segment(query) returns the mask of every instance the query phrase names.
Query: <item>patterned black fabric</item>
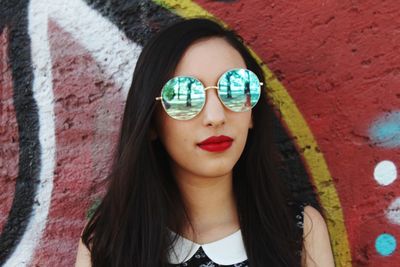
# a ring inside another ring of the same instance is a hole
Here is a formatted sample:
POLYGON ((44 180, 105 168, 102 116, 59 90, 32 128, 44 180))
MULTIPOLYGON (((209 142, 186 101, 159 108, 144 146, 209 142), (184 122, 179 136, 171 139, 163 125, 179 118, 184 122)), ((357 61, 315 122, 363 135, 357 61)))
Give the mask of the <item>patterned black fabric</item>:
POLYGON ((231 265, 220 265, 215 263, 210 259, 208 257, 204 252, 201 246, 197 251, 192 257, 191 259, 183 263, 179 264, 170 264, 170 266, 183 267, 216 267, 220 266, 241 267, 248 267, 248 261, 246 260, 242 262, 231 265))
MULTIPOLYGON (((199 247, 195 254, 187 261, 183 263, 177 264, 169 264, 170 266, 179 267, 217 267, 221 266, 232 267, 249 267, 248 260, 230 265, 221 265, 217 264, 210 259, 205 253, 201 247, 199 247)), ((303 204, 294 203, 289 205, 294 209, 294 213, 295 217, 294 219, 298 230, 297 235, 298 245, 298 249, 299 263, 301 258, 301 254, 303 239, 302 241, 303 229, 304 207, 308 204, 302 203, 303 204)))

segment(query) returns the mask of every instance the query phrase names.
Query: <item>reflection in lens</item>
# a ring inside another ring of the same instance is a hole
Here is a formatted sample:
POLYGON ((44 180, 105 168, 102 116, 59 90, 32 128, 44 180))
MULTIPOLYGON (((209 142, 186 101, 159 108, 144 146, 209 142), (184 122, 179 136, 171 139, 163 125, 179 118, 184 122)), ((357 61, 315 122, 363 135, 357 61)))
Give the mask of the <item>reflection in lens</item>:
POLYGON ((221 99, 225 106, 233 111, 239 112, 243 111, 247 111, 254 107, 258 101, 260 97, 260 82, 258 78, 252 71, 245 69, 234 69, 224 73, 219 80, 218 86, 219 88, 218 92, 221 99))
POLYGON ((169 80, 163 88, 162 93, 162 101, 164 108, 169 115, 174 118, 180 120, 187 120, 192 118, 198 114, 202 108, 204 104, 205 94, 204 88, 200 81, 195 78, 191 77, 182 76, 178 76, 169 80))

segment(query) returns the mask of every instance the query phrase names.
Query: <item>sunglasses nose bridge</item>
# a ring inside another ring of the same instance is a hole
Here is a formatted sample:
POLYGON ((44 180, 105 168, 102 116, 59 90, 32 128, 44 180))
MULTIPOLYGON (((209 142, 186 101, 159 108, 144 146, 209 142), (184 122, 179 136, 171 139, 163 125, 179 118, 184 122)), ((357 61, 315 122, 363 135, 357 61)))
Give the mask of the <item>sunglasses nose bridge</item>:
POLYGON ((218 91, 218 87, 216 86, 207 86, 209 87, 205 87, 204 90, 205 91, 209 90, 210 89, 217 89, 218 91))
POLYGON ((219 91, 219 87, 214 85, 215 86, 208 86, 204 88, 206 98, 205 100, 207 103, 207 98, 208 100, 209 96, 207 96, 207 90, 212 89, 216 89, 215 93, 217 98, 218 98, 218 101, 222 101, 221 100, 218 94, 219 94, 218 89, 219 91))
POLYGON ((209 86, 205 88, 206 97, 205 102, 205 103, 202 110, 204 124, 209 125, 213 125, 215 126, 220 125, 224 123, 226 119, 225 116, 226 116, 223 103, 221 103, 221 101, 218 95, 218 91, 214 90, 211 90, 211 91, 207 93, 208 88, 209 89, 215 89, 219 90, 217 86, 209 86))

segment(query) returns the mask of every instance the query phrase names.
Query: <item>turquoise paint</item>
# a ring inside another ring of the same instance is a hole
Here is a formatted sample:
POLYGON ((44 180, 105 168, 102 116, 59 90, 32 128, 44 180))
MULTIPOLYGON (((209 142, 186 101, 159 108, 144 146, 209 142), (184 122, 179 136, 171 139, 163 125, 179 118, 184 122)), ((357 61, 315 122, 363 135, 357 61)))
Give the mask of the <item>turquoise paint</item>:
POLYGON ((370 131, 370 137, 373 141, 375 145, 388 148, 400 148, 400 111, 395 111, 386 114, 379 119, 371 126, 370 131))
POLYGON ((397 244, 395 237, 392 236, 392 235, 384 233, 378 236, 375 242, 375 247, 378 253, 383 256, 387 256, 391 254, 395 251, 397 244))

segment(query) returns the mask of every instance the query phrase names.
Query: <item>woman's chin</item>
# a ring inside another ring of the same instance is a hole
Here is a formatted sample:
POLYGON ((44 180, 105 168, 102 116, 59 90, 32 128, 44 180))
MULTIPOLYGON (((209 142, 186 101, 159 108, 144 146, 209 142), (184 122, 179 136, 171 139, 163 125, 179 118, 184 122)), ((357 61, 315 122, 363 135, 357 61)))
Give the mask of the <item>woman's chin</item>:
POLYGON ((196 174, 199 176, 200 176, 208 178, 216 178, 223 177, 232 173, 233 165, 225 166, 227 165, 220 165, 218 166, 208 166, 203 169, 196 174))

